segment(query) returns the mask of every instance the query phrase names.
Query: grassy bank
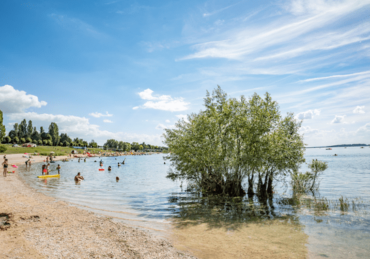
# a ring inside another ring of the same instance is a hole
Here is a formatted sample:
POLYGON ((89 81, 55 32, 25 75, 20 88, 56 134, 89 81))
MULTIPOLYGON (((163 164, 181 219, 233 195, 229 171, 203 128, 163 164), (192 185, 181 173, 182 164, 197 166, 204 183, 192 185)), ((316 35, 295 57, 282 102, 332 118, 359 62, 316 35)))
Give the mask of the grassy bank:
MULTIPOLYGON (((51 153, 49 152, 55 152, 55 155, 59 156, 63 155, 67 155, 71 154, 72 150, 76 150, 75 149, 70 147, 50 146, 27 147, 13 147, 10 145, 5 145, 8 149, 3 153, 0 154, 16 154, 31 153, 29 154, 37 153, 41 155, 47 155, 51 153)), ((102 149, 94 148, 90 148, 89 147, 88 152, 94 153, 98 153, 102 149)), ((84 153, 82 149, 77 149, 76 151, 80 153, 84 153)))

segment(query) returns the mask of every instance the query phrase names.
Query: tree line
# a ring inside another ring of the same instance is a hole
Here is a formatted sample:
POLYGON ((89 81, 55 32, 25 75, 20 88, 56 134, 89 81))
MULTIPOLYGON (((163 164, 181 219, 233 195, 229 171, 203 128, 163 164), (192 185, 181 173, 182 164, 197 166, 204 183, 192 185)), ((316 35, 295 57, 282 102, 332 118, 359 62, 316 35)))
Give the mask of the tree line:
MULTIPOLYGON (((34 127, 30 119, 27 124, 26 118, 19 123, 14 123, 12 131, 11 129, 6 137, 6 128, 3 124, 3 114, 0 109, 0 143, 11 143, 15 144, 32 143, 39 145, 60 146, 76 146, 97 148, 98 144, 93 140, 89 142, 86 141, 81 138, 70 138, 67 133, 63 133, 59 134, 59 130, 58 126, 54 121, 50 124, 47 131, 41 126, 38 131, 36 127, 34 127)), ((104 149, 113 149, 123 151, 129 151, 133 150, 138 151, 144 151, 155 150, 160 151, 167 150, 167 147, 162 147, 144 143, 132 142, 132 143, 120 141, 113 139, 108 139, 104 145, 104 149)))
POLYGON ((140 144, 137 142, 132 142, 132 143, 120 141, 113 139, 108 139, 104 145, 105 150, 106 149, 112 149, 124 151, 131 151, 129 150, 141 151, 158 150, 163 151, 168 149, 167 147, 163 147, 155 145, 147 144, 144 142, 140 144))
MULTIPOLYGON (((98 147, 97 143, 93 139, 90 143, 80 138, 73 138, 69 137, 67 133, 63 133, 59 134, 59 130, 58 125, 54 122, 50 123, 47 132, 42 125, 38 131, 33 125, 30 119, 27 124, 26 118, 19 123, 14 123, 12 131, 11 129, 6 137, 5 134, 0 135, 3 143, 12 143, 17 144, 28 143, 32 143, 40 145, 59 146, 69 146, 94 147, 98 147)), ((4 128, 4 134, 5 132, 5 126, 4 128)))

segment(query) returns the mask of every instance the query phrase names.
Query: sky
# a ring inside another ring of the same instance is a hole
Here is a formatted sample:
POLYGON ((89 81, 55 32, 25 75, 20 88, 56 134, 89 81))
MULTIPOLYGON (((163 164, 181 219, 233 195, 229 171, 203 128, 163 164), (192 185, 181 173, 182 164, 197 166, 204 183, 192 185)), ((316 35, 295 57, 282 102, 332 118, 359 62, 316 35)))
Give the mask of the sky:
POLYGON ((164 128, 173 128, 178 120, 203 109, 203 97, 219 85, 231 97, 250 96, 254 93, 261 95, 269 92, 274 100, 278 102, 282 116, 291 111, 302 124, 301 132, 308 146, 360 143, 370 144, 370 0, 336 0, 220 1, 216 0, 156 1, 91 0, 35 1, 1 0, 0 8, 0 108, 4 113, 4 121, 7 131, 11 130, 13 124, 24 119, 32 120, 34 126, 47 128, 51 122, 57 122, 60 132, 89 141, 93 139, 101 145, 109 138, 130 142, 134 141, 162 145, 164 128))

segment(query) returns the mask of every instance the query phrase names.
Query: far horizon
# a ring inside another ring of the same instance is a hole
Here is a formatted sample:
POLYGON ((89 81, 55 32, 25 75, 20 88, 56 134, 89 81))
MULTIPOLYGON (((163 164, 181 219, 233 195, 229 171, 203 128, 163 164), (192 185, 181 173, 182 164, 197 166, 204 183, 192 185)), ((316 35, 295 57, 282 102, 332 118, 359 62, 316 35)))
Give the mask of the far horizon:
POLYGON ((156 2, 141 0, 133 2, 99 0, 91 2, 59 1, 47 2, 36 0, 29 3, 13 1, 1 1, 0 25, 3 39, 0 43, 0 108, 4 113, 4 124, 8 133, 22 119, 31 120, 36 128, 47 127, 52 121, 58 124, 60 133, 66 133, 72 138, 82 138, 89 142, 93 139, 102 146, 108 138, 128 142, 144 142, 154 145, 163 146, 161 137, 165 128, 172 128, 179 119, 203 109, 203 98, 218 85, 232 98, 249 97, 254 93, 261 95, 267 92, 279 103, 282 116, 292 111, 298 120, 302 120, 301 132, 308 146, 326 146, 356 143, 367 143, 370 137, 370 0, 317 1, 285 0, 279 2, 268 0, 254 2, 209 0, 205 1, 164 1, 156 2))

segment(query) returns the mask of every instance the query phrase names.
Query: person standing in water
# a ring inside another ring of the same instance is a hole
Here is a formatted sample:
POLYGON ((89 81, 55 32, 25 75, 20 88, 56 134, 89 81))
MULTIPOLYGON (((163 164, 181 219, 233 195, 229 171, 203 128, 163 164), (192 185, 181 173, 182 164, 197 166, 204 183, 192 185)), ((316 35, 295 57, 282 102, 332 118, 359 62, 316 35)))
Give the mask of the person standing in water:
POLYGON ((77 182, 78 182, 85 179, 84 178, 84 177, 80 175, 80 172, 77 172, 79 173, 75 176, 74 180, 77 182))
POLYGON ((59 175, 60 173, 61 165, 60 167, 59 163, 57 167, 58 173, 59 175))
POLYGON ((43 165, 42 168, 42 175, 47 175, 47 169, 46 165, 43 165))
POLYGON ((29 158, 28 163, 29 167, 31 167, 31 160, 29 158))
POLYGON ((28 160, 25 161, 26 169, 28 165, 28 160))
POLYGON ((5 158, 4 162, 2 163, 3 165, 3 176, 6 177, 7 176, 8 166, 8 159, 5 158))

